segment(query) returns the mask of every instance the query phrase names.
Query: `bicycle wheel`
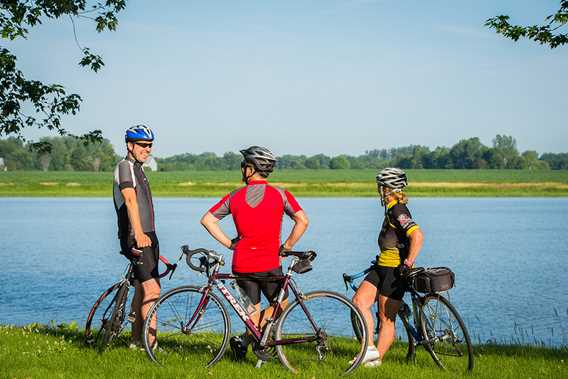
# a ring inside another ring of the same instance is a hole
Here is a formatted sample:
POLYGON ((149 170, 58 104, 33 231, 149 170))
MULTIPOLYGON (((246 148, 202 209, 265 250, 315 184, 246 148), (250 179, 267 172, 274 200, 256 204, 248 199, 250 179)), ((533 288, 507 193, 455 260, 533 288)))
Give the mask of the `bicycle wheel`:
POLYGON ((175 360, 188 360, 200 366, 211 367, 222 357, 226 349, 230 333, 230 319, 226 309, 219 298, 214 294, 210 292, 204 300, 203 307, 199 308, 203 295, 202 288, 191 286, 184 286, 173 289, 161 296, 151 308, 144 324, 144 343, 146 352, 151 360, 162 365, 175 360), (152 350, 149 339, 150 335, 151 320, 155 315, 157 319, 157 327, 156 338, 158 345, 152 350))
POLYGON ((425 346, 438 366, 451 371, 471 371, 474 365, 473 350, 469 335, 463 321, 456 310, 447 299, 440 295, 433 294, 426 296, 420 311, 420 324, 422 333, 425 339, 425 346))
POLYGON ((124 293, 123 287, 124 288, 123 282, 118 282, 106 290, 97 300, 91 309, 88 316, 85 327, 85 341, 87 344, 96 346, 103 349, 108 346, 114 337, 113 326, 113 312, 114 314, 120 293, 120 289, 124 293))
POLYGON ((353 327, 354 334, 358 341, 361 341, 363 336, 363 332, 361 328, 361 324, 359 322, 357 313, 353 310, 350 315, 351 323, 352 329, 353 327))
POLYGON ((311 370, 315 373, 322 374, 322 369, 328 371, 349 373, 360 364, 367 347, 366 324, 359 310, 345 297, 337 293, 325 291, 318 291, 303 295, 302 302, 297 300, 288 306, 280 317, 276 329, 276 341, 295 339, 298 343, 283 344, 276 346, 278 356, 283 365, 293 372, 311 370), (362 333, 359 340, 355 332, 356 328, 362 333), (357 323, 354 328, 352 322, 357 323))

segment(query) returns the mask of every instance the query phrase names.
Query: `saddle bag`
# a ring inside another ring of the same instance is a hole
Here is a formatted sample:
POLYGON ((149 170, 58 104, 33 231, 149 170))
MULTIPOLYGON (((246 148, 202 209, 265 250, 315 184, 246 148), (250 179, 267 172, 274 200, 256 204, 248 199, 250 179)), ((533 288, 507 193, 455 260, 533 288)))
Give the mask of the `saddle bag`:
POLYGON ((417 292, 426 293, 433 293, 446 291, 450 289, 454 286, 455 279, 455 275, 448 267, 436 267, 432 268, 427 268, 415 276, 412 281, 412 285, 417 292))

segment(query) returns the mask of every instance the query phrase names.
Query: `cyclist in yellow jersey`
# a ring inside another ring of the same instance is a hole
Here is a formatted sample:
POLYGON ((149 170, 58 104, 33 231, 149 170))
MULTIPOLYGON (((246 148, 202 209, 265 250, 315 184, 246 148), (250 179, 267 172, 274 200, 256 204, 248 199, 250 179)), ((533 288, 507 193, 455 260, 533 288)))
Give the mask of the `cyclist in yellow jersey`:
POLYGON ((407 175, 399 168, 385 168, 378 173, 376 180, 381 203, 385 208, 385 216, 378 240, 380 251, 375 268, 366 277, 353 297, 353 301, 360 309, 367 322, 368 334, 368 349, 362 363, 367 367, 374 367, 380 365, 384 356, 396 338, 395 323, 396 316, 406 289, 403 281, 399 278, 397 269, 401 264, 411 268, 418 255, 423 244, 423 233, 413 219, 407 207, 408 199, 403 189, 407 186, 407 175), (374 320, 370 309, 376 300, 378 302, 379 312, 379 332, 377 346, 374 342, 374 320))

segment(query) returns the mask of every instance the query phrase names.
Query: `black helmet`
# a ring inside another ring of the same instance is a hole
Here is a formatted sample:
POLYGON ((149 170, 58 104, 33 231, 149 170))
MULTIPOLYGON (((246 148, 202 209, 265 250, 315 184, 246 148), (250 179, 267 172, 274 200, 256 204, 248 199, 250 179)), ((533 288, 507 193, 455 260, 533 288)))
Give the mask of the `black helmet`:
POLYGON ((376 177, 376 181, 378 185, 390 188, 396 191, 401 191, 408 184, 406 175, 404 171, 398 168, 385 168, 379 172, 376 177))
POLYGON ((276 162, 276 158, 272 152, 266 148, 258 146, 252 146, 244 150, 240 150, 240 153, 244 156, 243 164, 251 164, 258 173, 268 174, 272 172, 276 162))

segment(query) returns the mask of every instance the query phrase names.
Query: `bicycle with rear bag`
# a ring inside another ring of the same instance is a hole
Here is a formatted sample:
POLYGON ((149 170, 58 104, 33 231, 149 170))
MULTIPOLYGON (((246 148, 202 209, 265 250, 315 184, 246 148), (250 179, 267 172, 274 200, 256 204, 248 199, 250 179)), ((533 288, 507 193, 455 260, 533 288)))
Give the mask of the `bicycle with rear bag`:
POLYGON ((227 287, 227 282, 247 278, 241 275, 220 273, 220 269, 225 263, 223 256, 213 251, 200 248, 191 251, 188 246, 183 246, 180 260, 185 255, 190 268, 206 276, 207 282, 203 286, 186 285, 171 290, 160 297, 149 312, 147 320, 157 317, 157 337, 159 349, 151 349, 149 338, 151 325, 146 320, 143 333, 145 349, 151 360, 164 366, 170 362, 189 359, 194 364, 211 367, 223 357, 231 334, 231 321, 227 310, 220 297, 213 292, 216 287, 253 337, 252 348, 257 358, 257 368, 276 355, 285 367, 295 373, 306 370, 326 368, 348 373, 355 369, 361 362, 367 347, 366 325, 360 310, 343 295, 328 291, 318 291, 303 293, 293 278, 293 273, 302 274, 310 271, 317 254, 312 251, 283 251, 281 257, 290 257, 291 261, 284 275, 271 277, 269 281, 281 281, 281 287, 275 301, 270 304, 274 307, 273 315, 269 316, 264 327, 260 329, 251 319, 251 312, 227 287), (281 304, 289 291, 294 296, 284 308, 281 304), (357 339, 352 324, 358 328, 364 338, 357 339))
MULTIPOLYGON (((133 248, 131 253, 132 257, 129 261, 122 279, 115 283, 102 293, 92 307, 88 315, 85 328, 85 340, 87 344, 93 345, 102 350, 108 347, 114 339, 120 335, 126 323, 127 317, 127 303, 129 290, 134 284, 134 265, 140 261, 142 252, 133 248)), ((170 279, 178 265, 172 264, 164 257, 160 255, 159 260, 166 265, 166 270, 159 275, 160 279, 170 274, 170 279)), ((133 312, 128 313, 128 321, 133 322, 135 316, 133 312)))
MULTIPOLYGON (((416 346, 423 346, 440 368, 451 371, 472 371, 474 366, 473 348, 467 328, 457 310, 441 292, 447 291, 453 287, 455 279, 454 273, 446 267, 426 268, 413 268, 409 269, 401 266, 399 270, 400 277, 406 282, 407 290, 411 299, 411 306, 402 300, 398 313, 406 332, 408 343, 406 358, 408 362, 415 362, 416 346)), ((352 275, 342 274, 346 289, 350 288, 356 291, 358 287, 356 280, 365 276, 376 266, 376 261, 372 261, 370 267, 363 271, 352 275)), ((362 338, 358 323, 353 323, 353 328, 358 338, 362 338)), ((375 332, 378 336, 379 326, 378 310, 376 309, 377 324, 375 332)))

